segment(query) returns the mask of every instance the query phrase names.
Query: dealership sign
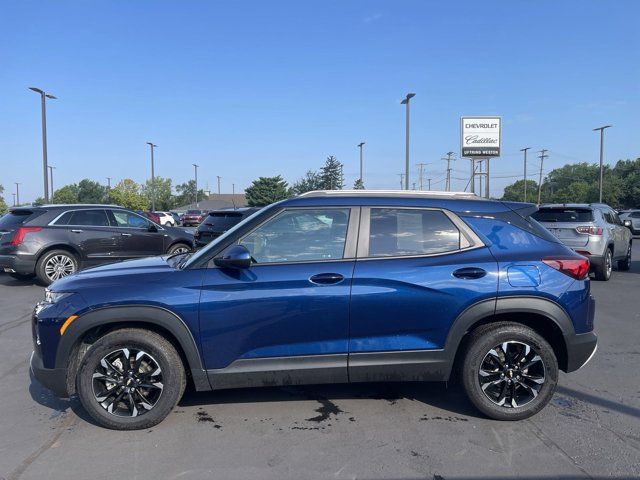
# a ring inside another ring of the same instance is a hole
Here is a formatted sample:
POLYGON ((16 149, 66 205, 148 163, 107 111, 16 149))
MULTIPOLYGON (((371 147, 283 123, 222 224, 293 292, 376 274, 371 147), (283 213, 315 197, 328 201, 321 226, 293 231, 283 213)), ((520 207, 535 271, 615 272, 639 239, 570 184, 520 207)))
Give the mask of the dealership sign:
POLYGON ((501 117, 461 117, 461 156, 466 157, 487 158, 500 156, 501 140, 501 117))

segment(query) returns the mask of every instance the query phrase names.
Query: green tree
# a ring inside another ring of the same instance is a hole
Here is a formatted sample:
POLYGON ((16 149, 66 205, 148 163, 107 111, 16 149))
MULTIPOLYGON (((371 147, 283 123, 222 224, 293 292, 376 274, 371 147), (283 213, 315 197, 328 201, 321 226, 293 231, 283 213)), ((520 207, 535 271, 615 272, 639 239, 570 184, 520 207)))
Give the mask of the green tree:
POLYGON ((87 179, 83 179, 78 184, 78 203, 98 204, 105 203, 107 199, 107 188, 97 182, 87 179))
MULTIPOLYGON (((524 202, 524 180, 518 180, 504 189, 502 200, 524 202)), ((537 202, 538 185, 536 181, 531 180, 527 180, 527 202, 537 202)))
POLYGON ((249 206, 265 206, 278 201, 288 198, 292 193, 286 181, 279 175, 274 177, 260 177, 252 182, 252 185, 247 188, 245 192, 247 200, 249 206))
POLYGON ((130 179, 123 179, 111 189, 110 194, 112 201, 121 206, 134 210, 147 210, 149 205, 147 197, 141 193, 141 187, 137 183, 130 179))
POLYGON ((363 179, 358 178, 355 182, 353 188, 355 190, 364 190, 365 188, 365 186, 362 180, 363 179))
MULTIPOLYGON (((175 198, 175 206, 182 206, 194 203, 195 199, 195 193, 196 187, 195 180, 190 180, 187 182, 182 184, 178 184, 175 188, 178 194, 175 198)), ((204 191, 202 189, 198 189, 198 200, 202 200, 206 198, 204 191)))
MULTIPOLYGON (((163 211, 171 210, 174 206, 174 198, 172 194, 172 182, 170 178, 154 177, 155 189, 155 206, 156 210, 163 211)), ((153 192, 151 180, 147 180, 142 190, 144 195, 146 196, 150 205, 152 204, 152 196, 153 192)))
POLYGON ((52 198, 52 203, 58 204, 79 203, 79 197, 78 199, 79 190, 78 185, 74 184, 69 184, 54 191, 52 198))
POLYGON ((0 187, 0 215, 4 215, 8 210, 8 208, 3 196, 2 195, 4 192, 4 188, 1 184, 0 187))
POLYGON ((343 164, 337 160, 335 156, 328 156, 324 165, 320 171, 320 185, 323 190, 340 190, 344 187, 343 164))
POLYGON ((304 177, 295 182, 292 188, 293 192, 297 195, 310 191, 318 190, 322 189, 322 181, 320 176, 316 171, 310 170, 306 172, 304 177))
POLYGON ((40 196, 36 198, 33 203, 36 205, 41 205, 45 204, 45 201, 43 197, 41 196, 40 196))

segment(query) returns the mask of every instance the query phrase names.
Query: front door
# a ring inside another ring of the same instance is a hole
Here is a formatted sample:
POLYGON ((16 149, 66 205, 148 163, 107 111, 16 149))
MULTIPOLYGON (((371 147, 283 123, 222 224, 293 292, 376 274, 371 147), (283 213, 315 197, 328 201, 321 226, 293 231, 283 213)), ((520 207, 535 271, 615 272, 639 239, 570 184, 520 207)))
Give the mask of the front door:
POLYGON ((438 209, 414 208, 377 208, 363 209, 356 266, 353 281, 351 307, 349 374, 351 381, 419 380, 440 380, 439 352, 444 348, 447 335, 454 320, 469 306, 476 302, 496 297, 498 281, 497 265, 479 238, 455 216, 438 209))
POLYGON ((135 213, 124 210, 108 210, 112 221, 119 233, 119 256, 123 259, 127 259, 150 256, 160 255, 165 253, 165 237, 161 228, 150 229, 149 227, 153 225, 149 220, 135 213))
POLYGON ((355 251, 358 209, 342 208, 291 208, 280 211, 238 241, 251 252, 253 263, 247 270, 235 270, 210 267, 205 271, 200 306, 200 331, 204 359, 213 387, 223 387, 290 384, 306 382, 321 383, 347 382, 347 370, 349 303, 355 251))

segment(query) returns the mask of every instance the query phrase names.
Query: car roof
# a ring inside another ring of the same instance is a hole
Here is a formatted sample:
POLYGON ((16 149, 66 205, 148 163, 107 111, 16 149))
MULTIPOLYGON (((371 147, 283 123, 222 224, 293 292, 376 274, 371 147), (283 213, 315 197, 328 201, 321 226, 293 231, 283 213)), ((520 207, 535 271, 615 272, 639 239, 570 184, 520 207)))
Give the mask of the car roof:
POLYGON ((90 208, 125 208, 118 205, 112 204, 35 204, 31 205, 26 205, 11 207, 11 210, 15 210, 26 209, 30 210, 37 209, 44 209, 48 210, 73 208, 77 209, 90 208))
POLYGON ((582 208, 586 209, 595 208, 612 208, 607 205, 602 203, 566 203, 562 204, 544 204, 539 207, 542 208, 549 209, 558 208, 582 208))

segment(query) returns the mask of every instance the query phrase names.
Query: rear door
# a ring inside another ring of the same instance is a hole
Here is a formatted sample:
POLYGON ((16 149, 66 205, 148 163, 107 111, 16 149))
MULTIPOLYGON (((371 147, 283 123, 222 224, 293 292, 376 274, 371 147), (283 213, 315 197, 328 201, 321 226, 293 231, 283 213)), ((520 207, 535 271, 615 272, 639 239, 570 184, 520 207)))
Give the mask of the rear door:
POLYGON ((498 282, 497 263, 479 238, 455 215, 438 209, 420 208, 372 208, 363 208, 357 258, 352 285, 349 355, 349 373, 351 381, 429 379, 426 367, 429 353, 443 349, 450 328, 454 320, 470 305, 496 296, 498 282))
POLYGON ((115 226, 119 239, 119 245, 118 254, 121 258, 126 259, 160 255, 165 253, 165 247, 166 237, 162 228, 150 222, 147 218, 130 211, 110 209, 108 212, 111 222, 115 226))
POLYGON ((105 209, 85 209, 68 211, 54 219, 49 228, 66 231, 69 243, 75 246, 80 251, 82 259, 87 265, 102 263, 106 260, 117 258, 118 242, 118 235, 116 229, 111 226, 105 209))

